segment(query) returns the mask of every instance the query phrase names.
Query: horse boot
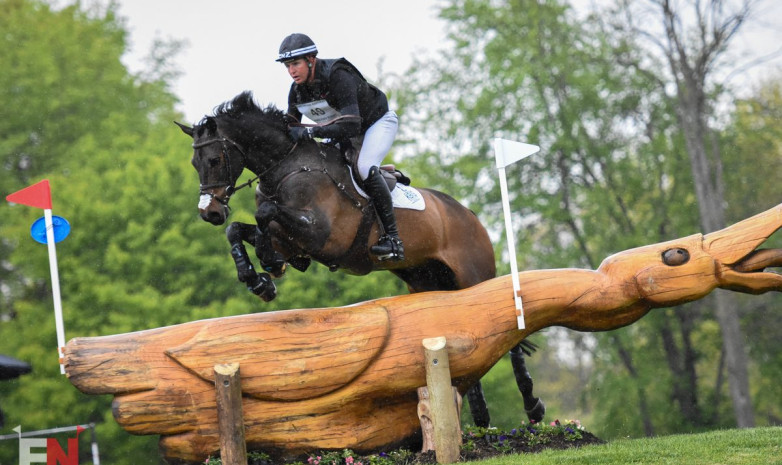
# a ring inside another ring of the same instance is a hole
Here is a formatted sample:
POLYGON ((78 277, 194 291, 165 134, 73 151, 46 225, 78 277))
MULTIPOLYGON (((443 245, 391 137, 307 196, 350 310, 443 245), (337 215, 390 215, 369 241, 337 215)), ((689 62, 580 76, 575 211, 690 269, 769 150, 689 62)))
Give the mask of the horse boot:
POLYGON ((466 395, 468 402, 471 415, 476 426, 484 428, 488 428, 490 425, 490 415, 481 382, 477 381, 467 392, 466 395))
POLYGON ((377 165, 370 168, 368 177, 364 182, 364 186, 367 193, 371 198, 373 205, 383 227, 384 232, 379 239, 378 244, 370 247, 370 252, 378 257, 381 261, 389 259, 399 261, 404 260, 404 251, 402 241, 400 240, 396 223, 392 200, 388 187, 377 165))
POLYGON ((523 398, 525 412, 530 421, 541 422, 545 414, 545 404, 542 399, 533 396, 533 381, 526 367, 523 350, 521 343, 510 350, 510 357, 516 383, 519 390, 523 398))

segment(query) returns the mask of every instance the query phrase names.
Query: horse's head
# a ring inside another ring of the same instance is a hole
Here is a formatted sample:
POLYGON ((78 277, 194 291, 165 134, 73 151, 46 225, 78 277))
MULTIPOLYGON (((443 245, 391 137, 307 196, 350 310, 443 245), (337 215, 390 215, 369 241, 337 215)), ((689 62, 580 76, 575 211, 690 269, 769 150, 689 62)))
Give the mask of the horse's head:
POLYGON ((243 150, 236 142, 220 133, 215 117, 206 117, 198 124, 192 127, 176 123, 184 132, 193 138, 193 154, 191 163, 198 172, 200 180, 200 199, 198 205, 199 212, 202 219, 216 225, 222 225, 226 220, 229 212, 228 203, 235 188, 235 184, 245 167, 245 155, 243 150))
POLYGON ((235 184, 245 167, 257 174, 261 183, 275 183, 274 179, 267 179, 266 174, 273 175, 273 170, 290 152, 295 145, 289 136, 284 113, 272 106, 262 109, 254 101, 251 92, 246 91, 217 107, 214 115, 205 117, 201 122, 192 127, 176 123, 184 132, 192 137, 194 150, 192 162, 200 176, 200 190, 199 213, 204 220, 216 225, 224 224, 228 214, 228 201, 236 188, 235 184))

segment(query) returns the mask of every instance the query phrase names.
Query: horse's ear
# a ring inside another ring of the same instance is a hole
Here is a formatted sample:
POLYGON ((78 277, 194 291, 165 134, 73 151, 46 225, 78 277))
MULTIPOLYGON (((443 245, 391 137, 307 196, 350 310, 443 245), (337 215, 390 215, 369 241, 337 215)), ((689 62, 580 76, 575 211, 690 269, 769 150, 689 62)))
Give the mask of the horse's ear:
POLYGON ((173 122, 186 134, 192 137, 194 137, 194 132, 193 128, 182 124, 176 121, 173 122))

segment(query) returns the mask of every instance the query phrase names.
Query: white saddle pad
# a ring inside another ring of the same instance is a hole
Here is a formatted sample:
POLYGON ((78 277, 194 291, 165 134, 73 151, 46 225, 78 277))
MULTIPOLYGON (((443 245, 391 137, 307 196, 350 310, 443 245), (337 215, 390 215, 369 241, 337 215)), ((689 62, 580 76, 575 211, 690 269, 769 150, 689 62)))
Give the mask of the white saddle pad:
MULTIPOLYGON (((391 193, 392 200, 394 208, 401 208, 417 210, 421 211, 425 209, 425 201, 421 193, 415 188, 399 183, 397 183, 391 193)), ((363 197, 368 199, 369 197, 356 183, 355 179, 353 179, 354 186, 359 194, 363 197)))

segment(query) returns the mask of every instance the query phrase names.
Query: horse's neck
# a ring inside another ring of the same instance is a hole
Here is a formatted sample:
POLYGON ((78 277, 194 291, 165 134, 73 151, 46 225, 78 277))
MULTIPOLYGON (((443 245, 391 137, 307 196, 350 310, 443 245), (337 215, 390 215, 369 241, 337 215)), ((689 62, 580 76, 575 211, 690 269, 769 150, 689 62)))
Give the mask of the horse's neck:
POLYGON ((284 176, 286 172, 299 169, 320 170, 325 169, 334 176, 339 176, 344 169, 344 162, 338 149, 324 144, 307 142, 296 146, 292 152, 288 154, 282 162, 277 176, 284 176))
POLYGON ((297 145, 288 154, 255 173, 260 176, 261 184, 271 191, 276 191, 280 183, 293 174, 305 171, 313 171, 326 173, 330 177, 343 185, 348 189, 352 189, 352 184, 350 180, 350 175, 340 151, 334 147, 317 143, 305 142, 297 145))

